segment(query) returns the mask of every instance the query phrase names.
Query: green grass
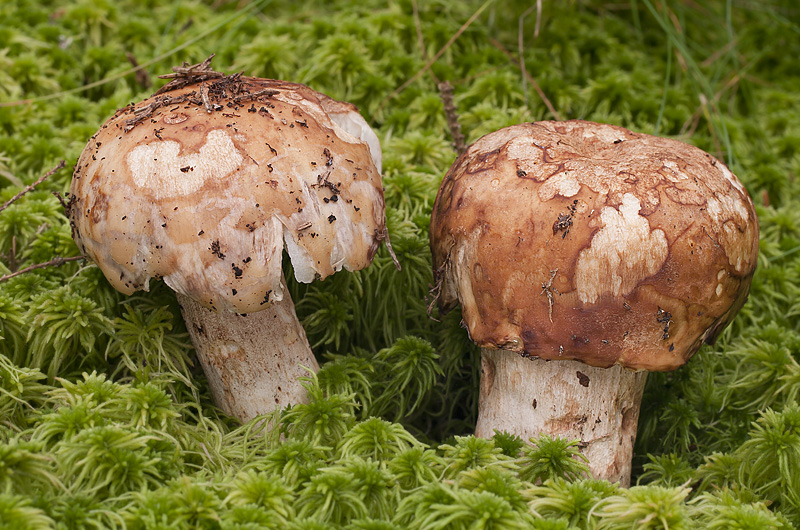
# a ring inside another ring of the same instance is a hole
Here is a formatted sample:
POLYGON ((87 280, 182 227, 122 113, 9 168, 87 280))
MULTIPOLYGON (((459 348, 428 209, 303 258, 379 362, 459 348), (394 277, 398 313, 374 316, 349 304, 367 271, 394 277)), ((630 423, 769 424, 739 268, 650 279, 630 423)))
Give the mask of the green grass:
MULTIPOLYGON (((216 52, 215 69, 293 80, 357 105, 383 141, 388 228, 403 271, 397 272, 384 249, 368 269, 289 289, 323 369, 309 384, 311 402, 267 419, 279 429, 265 430, 257 423, 240 426, 214 409, 170 289, 154 281, 152 291, 127 298, 112 289, 95 266, 77 261, 24 274, 0 284, 0 526, 7 528, 700 528, 789 528, 800 525, 800 192, 800 9, 791 0, 543 1, 539 35, 534 38, 535 10, 523 19, 524 45, 520 51, 517 27, 530 2, 319 1, 277 2, 85 0, 10 0, 0 4, 0 202, 6 201, 63 159, 72 165, 88 139, 115 109, 153 93, 172 65, 199 61, 216 52), (543 438, 532 449, 505 435, 489 441, 472 439, 477 403, 478 357, 455 312, 435 322, 425 314, 432 275, 428 243, 429 214, 440 180, 455 157, 436 81, 450 81, 466 141, 513 123, 555 117, 520 67, 518 55, 558 116, 607 122, 692 143, 726 161, 750 191, 761 219, 761 256, 748 303, 714 347, 706 347, 680 371, 649 376, 639 427, 634 475, 639 485, 627 491, 580 477, 582 466, 570 449, 543 438), (138 78, 126 53, 144 66, 138 78)), ((78 255, 56 193, 67 190, 71 174, 65 169, 0 213, 0 272, 9 273, 54 257, 78 255)))

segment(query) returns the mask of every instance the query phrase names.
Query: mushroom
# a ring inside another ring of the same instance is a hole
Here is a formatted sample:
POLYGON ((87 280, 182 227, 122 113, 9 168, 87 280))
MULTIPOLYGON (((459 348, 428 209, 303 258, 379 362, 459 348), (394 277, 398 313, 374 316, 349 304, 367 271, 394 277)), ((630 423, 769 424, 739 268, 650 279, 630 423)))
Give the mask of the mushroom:
POLYGON ((381 151, 378 139, 353 105, 334 100, 303 85, 274 80, 221 74, 203 68, 172 82, 150 98, 117 111, 91 139, 76 164, 70 191, 69 214, 75 239, 82 251, 100 267, 111 284, 125 294, 148 289, 150 278, 161 278, 176 292, 188 330, 218 407, 242 420, 303 400, 306 392, 297 379, 318 367, 296 315, 282 272, 282 253, 285 245, 298 282, 323 279, 341 269, 358 270, 369 265, 382 240, 386 238, 384 198, 381 181, 381 151))
POLYGON ((620 127, 577 121, 528 123, 508 127, 482 137, 458 158, 443 180, 433 209, 430 232, 437 300, 443 313, 461 303, 464 323, 472 340, 482 348, 480 395, 476 435, 489 438, 495 430, 504 430, 526 438, 543 433, 579 440, 595 477, 629 484, 632 452, 646 371, 670 371, 682 366, 704 343, 712 343, 745 302, 756 264, 758 245, 758 225, 753 203, 741 184, 724 164, 697 148, 677 141, 635 133, 620 127))

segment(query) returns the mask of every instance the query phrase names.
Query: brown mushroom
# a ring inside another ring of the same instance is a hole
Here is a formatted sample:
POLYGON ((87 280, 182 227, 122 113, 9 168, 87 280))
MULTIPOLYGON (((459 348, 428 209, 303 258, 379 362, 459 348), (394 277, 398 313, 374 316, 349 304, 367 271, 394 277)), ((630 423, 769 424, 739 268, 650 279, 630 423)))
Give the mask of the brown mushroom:
POLYGON ((677 141, 635 133, 619 127, 581 121, 528 123, 505 128, 478 139, 456 162, 444 178, 433 209, 430 234, 439 306, 445 312, 460 302, 470 338, 482 348, 482 371, 477 436, 489 437, 496 428, 527 437, 545 433, 580 440, 594 476, 627 484, 646 370, 665 371, 681 367, 704 343, 712 343, 745 302, 756 264, 758 245, 758 225, 753 203, 739 181, 724 164, 699 149, 677 141))
POLYGON ((285 245, 299 282, 322 279, 343 268, 356 271, 369 265, 385 234, 385 213, 381 177, 381 150, 376 136, 353 105, 339 102, 297 83, 220 74, 200 82, 175 82, 152 97, 117 111, 90 140, 76 165, 71 188, 70 216, 74 237, 84 253, 97 263, 113 286, 125 294, 148 289, 150 278, 162 278, 177 293, 188 329, 216 402, 223 410, 243 420, 304 399, 305 392, 297 379, 318 368, 286 289, 281 263, 285 245))

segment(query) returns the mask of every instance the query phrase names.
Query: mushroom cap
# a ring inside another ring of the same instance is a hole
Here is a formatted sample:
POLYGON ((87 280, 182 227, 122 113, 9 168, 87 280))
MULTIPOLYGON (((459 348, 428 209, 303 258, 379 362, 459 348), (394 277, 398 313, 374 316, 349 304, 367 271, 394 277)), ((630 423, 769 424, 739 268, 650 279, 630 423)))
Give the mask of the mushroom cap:
POLYGON ((161 277, 171 288, 210 308, 246 313, 259 310, 267 301, 283 297, 281 254, 285 243, 297 280, 304 282, 326 277, 341 269, 360 270, 370 263, 385 233, 385 206, 380 174, 381 152, 377 137, 352 104, 338 102, 301 84, 233 75, 157 94, 141 102, 119 110, 90 140, 76 164, 72 181, 70 215, 75 240, 85 254, 97 263, 113 286, 125 294, 147 289, 151 277, 161 277))
POLYGON ((745 302, 756 265, 758 246, 758 223, 753 203, 741 184, 725 165, 698 148, 676 141, 633 132, 620 127, 575 120, 564 122, 539 122, 510 126, 480 138, 459 157, 443 180, 433 208, 430 233, 439 308, 447 312, 459 301, 471 339, 482 347, 504 349, 549 360, 575 359, 600 368, 619 364, 627 368, 666 371, 682 366, 705 342, 712 343, 745 302))

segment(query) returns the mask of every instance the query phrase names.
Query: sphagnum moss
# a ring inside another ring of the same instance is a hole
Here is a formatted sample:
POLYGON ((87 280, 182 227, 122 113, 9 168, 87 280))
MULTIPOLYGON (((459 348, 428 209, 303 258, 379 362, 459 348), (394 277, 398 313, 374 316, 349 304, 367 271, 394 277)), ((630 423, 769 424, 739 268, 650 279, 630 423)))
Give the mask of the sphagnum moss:
MULTIPOLYGON (((756 5, 737 2, 654 3, 542 2, 542 13, 523 18, 524 46, 520 51, 517 27, 530 2, 491 3, 424 75, 387 101, 385 97, 419 72, 483 3, 365 2, 226 3, 131 1, 34 2, 13 0, 0 4, 0 199, 3 203, 63 159, 71 163, 106 116, 156 89, 156 75, 183 61, 196 62, 215 51, 217 68, 311 83, 314 89, 355 102, 376 129, 386 151, 385 180, 389 227, 404 271, 397 275, 383 251, 370 269, 309 286, 290 284, 300 314, 324 362, 318 385, 310 381, 315 407, 276 412, 261 423, 281 424, 284 440, 262 430, 258 421, 239 427, 212 409, 204 381, 198 378, 175 305, 162 287, 123 302, 92 267, 77 263, 32 272, 0 283, 0 382, 0 442, 29 451, 31 472, 44 480, 5 480, 0 495, 0 526, 7 528, 463 528, 682 528, 789 528, 800 524, 795 432, 800 272, 799 193, 800 115, 795 58, 800 55, 796 6, 789 0, 756 5), (551 466, 552 478, 535 485, 520 478, 520 445, 500 437, 494 443, 456 437, 474 429, 477 387, 476 355, 456 314, 429 321, 424 298, 431 279, 426 227, 438 181, 455 157, 436 82, 449 80, 466 141, 514 123, 555 118, 519 68, 519 56, 560 117, 604 121, 688 141, 729 162, 757 201, 762 230, 761 259, 747 305, 716 347, 704 350, 682 370, 649 379, 637 442, 639 486, 628 492, 558 474, 569 467, 551 466), (311 483, 323 468, 351 498, 348 510, 313 512, 324 501, 323 482, 311 483), (93 450, 89 439, 103 439, 127 450, 116 459, 93 450), (693 469, 696 489, 688 492, 677 482, 693 469), (83 473, 71 463, 94 461, 99 473, 83 473), (375 427, 376 443, 364 442, 366 426, 375 427), (530 503, 526 510, 512 493, 516 487, 530 503), (134 74, 127 52, 144 68, 134 74), (262 509, 279 498, 282 510, 262 509)), ((52 192, 66 189, 69 174, 64 170, 0 214, 0 269, 6 274, 58 255, 78 255, 64 237, 70 229, 52 192)))

